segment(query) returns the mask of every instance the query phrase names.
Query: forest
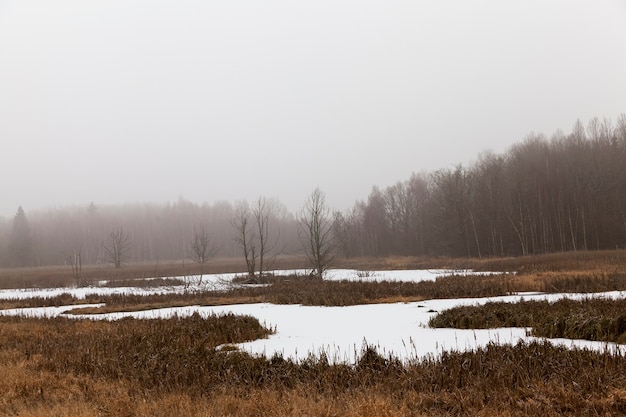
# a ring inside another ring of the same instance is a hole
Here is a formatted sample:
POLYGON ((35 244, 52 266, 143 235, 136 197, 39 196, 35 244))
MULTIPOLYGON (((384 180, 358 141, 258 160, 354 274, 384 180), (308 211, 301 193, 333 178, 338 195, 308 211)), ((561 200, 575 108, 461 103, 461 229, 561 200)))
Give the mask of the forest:
MULTIPOLYGON (((578 120, 568 134, 558 130, 550 137, 534 132, 502 154, 483 151, 470 166, 459 165, 430 172, 416 171, 411 177, 384 188, 374 186, 369 195, 344 213, 328 208, 328 222, 338 256, 348 257, 376 257, 393 255, 471 257, 500 257, 572 251, 626 248, 626 114, 622 114, 615 123, 608 119, 594 118, 586 124, 578 120)), ((303 213, 290 213, 279 200, 261 197, 254 201, 196 203, 184 200, 167 203, 141 203, 118 206, 96 204, 32 211, 19 206, 13 218, 0 218, 0 266, 8 267, 81 264, 153 263, 181 260, 204 262, 210 257, 244 257, 241 236, 248 226, 257 226, 256 243, 265 245, 264 252, 269 256, 303 254, 299 225, 303 213), (198 244, 202 244, 205 257, 198 259, 198 244)))

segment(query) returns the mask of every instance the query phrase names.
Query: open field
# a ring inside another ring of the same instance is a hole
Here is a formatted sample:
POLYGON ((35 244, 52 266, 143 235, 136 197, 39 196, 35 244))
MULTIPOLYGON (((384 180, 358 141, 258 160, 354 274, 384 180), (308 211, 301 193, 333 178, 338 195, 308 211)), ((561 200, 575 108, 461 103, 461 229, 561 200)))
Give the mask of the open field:
MULTIPOLYGON (((362 346, 351 363, 336 363, 322 353, 295 361, 284 355, 253 355, 235 350, 235 346, 278 334, 283 330, 244 314, 196 315, 146 320, 127 318, 108 322, 66 318, 0 317, 0 369, 6 376, 1 384, 0 415, 145 416, 203 415, 212 416, 287 415, 363 416, 532 415, 613 415, 626 413, 626 359, 621 351, 607 348, 598 350, 574 349, 540 340, 504 345, 489 343, 468 351, 446 350, 437 355, 415 356, 406 361, 378 349, 375 344, 362 346)), ((266 286, 234 287, 226 291, 148 297, 120 295, 87 300, 101 302, 115 310, 137 310, 168 305, 219 305, 250 302, 292 305, 307 304, 312 308, 336 308, 343 313, 363 311, 391 302, 388 306, 437 305, 435 299, 450 298, 445 304, 454 307, 456 297, 483 297, 531 291, 559 293, 618 291, 614 300, 531 301, 529 296, 521 303, 486 303, 476 298, 477 307, 468 299, 463 308, 426 313, 434 320, 450 320, 436 325, 472 328, 510 326, 531 327, 542 336, 623 341, 621 291, 626 290, 624 251, 567 254, 523 259, 491 260, 432 260, 429 268, 471 268, 493 271, 522 271, 516 274, 488 276, 449 276, 421 282, 316 281, 293 277, 278 279, 266 286), (354 307, 313 307, 320 305, 354 307), (599 329, 594 336, 588 329, 599 329), (553 328, 541 327, 552 322, 553 328)), ((411 269, 428 261, 409 258, 387 260, 364 260, 360 266, 346 262, 343 266, 365 271, 372 269, 411 269)), ((403 317, 386 316, 388 329, 405 319, 410 324, 411 309, 397 309, 403 317)), ((337 318, 330 313, 315 325, 331 334, 337 318)), ((56 305, 69 305, 78 300, 56 299, 56 305)), ((41 300, 12 300, 39 306, 41 300)), ((137 277, 149 277, 146 270, 137 277)), ((305 334, 307 322, 300 323, 305 334)))

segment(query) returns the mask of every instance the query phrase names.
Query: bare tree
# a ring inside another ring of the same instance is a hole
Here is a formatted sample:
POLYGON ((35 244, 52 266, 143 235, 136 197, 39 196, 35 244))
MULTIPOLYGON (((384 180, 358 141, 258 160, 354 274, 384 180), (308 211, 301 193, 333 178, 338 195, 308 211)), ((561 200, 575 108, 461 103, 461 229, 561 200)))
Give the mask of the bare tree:
POLYGON ((337 211, 333 214, 333 232, 336 237, 338 249, 345 258, 349 258, 353 256, 354 249, 353 240, 354 235, 353 228, 355 223, 353 214, 354 210, 344 213, 337 211))
POLYGON ((447 169, 439 170, 432 174, 433 181, 436 187, 434 197, 439 206, 441 230, 440 238, 449 252, 457 256, 472 256, 470 231, 471 221, 471 179, 468 171, 459 164, 454 170, 447 169))
POLYGON ((255 223, 258 246, 258 261, 259 259, 258 269, 259 277, 262 278, 267 268, 267 257, 271 252, 275 250, 280 238, 280 230, 272 235, 270 225, 273 214, 277 211, 276 204, 269 201, 264 197, 259 197, 255 205, 252 209, 252 213, 255 223))
POLYGON ((363 229, 364 233, 368 238, 367 254, 375 256, 385 256, 389 255, 391 247, 391 236, 389 224, 389 219, 386 210, 386 204, 383 194, 378 187, 374 186, 371 191, 366 203, 363 206, 363 229))
POLYGON ((74 277, 75 281, 77 287, 81 287, 85 285, 82 274, 82 247, 74 251, 73 255, 67 257, 67 261, 70 265, 72 269, 72 273, 74 277))
POLYGON ((247 202, 242 201, 237 204, 234 217, 231 222, 236 231, 236 240, 240 247, 243 253, 249 278, 254 278, 256 267, 256 263, 258 256, 256 245, 256 240, 254 232, 254 227, 251 221, 251 212, 247 202))
POLYGON ((108 244, 103 245, 108 261, 114 264, 115 268, 121 268, 128 255, 128 252, 131 246, 129 236, 120 226, 117 230, 111 232, 108 244))
POLYGON ((264 197, 259 197, 252 208, 244 201, 238 203, 232 223, 236 230, 236 240, 242 250, 250 278, 254 278, 257 273, 257 266, 259 279, 263 278, 263 276, 267 268, 267 258, 270 253, 275 250, 280 238, 280 233, 272 233, 271 227, 272 219, 276 219, 274 215, 278 208, 276 204, 268 200, 264 197))
POLYGON ((263 278, 265 256, 268 250, 269 228, 269 214, 266 199, 260 196, 252 210, 252 213, 255 223, 258 246, 259 273, 259 278, 263 278))
POLYGON ((202 283, 204 265, 208 260, 214 256, 217 251, 216 245, 211 239, 203 225, 199 231, 194 228, 192 241, 191 242, 191 258, 196 262, 200 264, 200 275, 198 284, 202 283))
POLYGON ((313 268, 312 274, 321 279, 324 273, 332 262, 335 255, 335 243, 333 237, 332 218, 325 201, 325 194, 317 187, 306 201, 299 217, 299 231, 300 239, 307 257, 313 268))

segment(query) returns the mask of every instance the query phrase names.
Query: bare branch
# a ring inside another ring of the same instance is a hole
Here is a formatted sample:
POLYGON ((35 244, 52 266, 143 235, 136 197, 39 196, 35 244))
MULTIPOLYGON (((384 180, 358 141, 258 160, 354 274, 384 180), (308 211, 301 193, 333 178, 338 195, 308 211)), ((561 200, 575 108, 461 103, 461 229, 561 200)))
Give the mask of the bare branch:
POLYGON ((335 255, 335 244, 332 226, 332 219, 325 202, 325 194, 317 187, 306 202, 302 210, 299 220, 299 236, 305 252, 313 268, 313 274, 317 277, 321 279, 325 270, 327 269, 334 259, 335 255))
POLYGON ((116 231, 111 232, 108 244, 103 245, 109 262, 114 264, 115 268, 121 268, 128 256, 128 251, 131 246, 129 236, 120 226, 116 231))

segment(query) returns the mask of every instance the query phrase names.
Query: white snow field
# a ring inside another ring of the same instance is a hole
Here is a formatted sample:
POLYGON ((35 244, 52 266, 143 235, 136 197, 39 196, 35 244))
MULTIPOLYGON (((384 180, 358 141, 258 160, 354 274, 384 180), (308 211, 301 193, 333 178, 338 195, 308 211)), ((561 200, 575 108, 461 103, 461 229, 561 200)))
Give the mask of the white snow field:
MULTIPOLYGON (((118 294, 134 294, 141 295, 175 293, 211 290, 227 290, 232 284, 233 278, 244 275, 239 273, 230 273, 226 274, 211 274, 203 275, 201 281, 199 276, 188 276, 168 277, 166 278, 178 279, 189 284, 148 288, 140 287, 109 287, 101 286, 50 288, 0 289, 0 299, 21 299, 37 297, 50 298, 64 294, 72 295, 79 299, 85 298, 89 294, 101 295, 118 294)), ((400 281, 415 282, 428 280, 432 281, 439 277, 453 274, 470 276, 474 275, 497 274, 493 272, 473 272, 469 270, 400 270, 378 271, 360 271, 348 269, 333 269, 326 271, 325 279, 329 280, 400 281)), ((277 270, 271 272, 279 276, 296 275, 307 276, 311 270, 297 269, 295 270, 277 270)), ((101 281, 100 285, 105 285, 107 281, 101 281)))
MULTIPOLYGON (((310 355, 319 356, 323 351, 331 362, 354 363, 365 344, 375 346, 382 355, 392 355, 402 360, 407 361, 429 355, 436 356, 445 351, 463 351, 485 346, 490 342, 505 344, 514 344, 521 340, 533 340, 524 328, 506 328, 479 330, 433 329, 427 327, 428 321, 436 312, 456 306, 482 304, 489 301, 517 302, 521 299, 529 300, 544 299, 552 301, 565 297, 575 298, 598 297, 622 298, 626 295, 623 291, 592 294, 552 294, 528 293, 498 297, 462 299, 426 300, 421 302, 361 305, 342 307, 319 307, 296 305, 277 305, 265 303, 206 307, 194 306, 94 315, 69 315, 63 313, 78 306, 14 309, 0 311, 4 315, 47 316, 64 315, 78 319, 99 319, 114 320, 126 317, 147 319, 190 315, 196 312, 204 316, 230 313, 254 316, 265 326, 275 330, 275 334, 267 338, 239 344, 239 348, 252 354, 263 354, 269 357, 276 354, 297 360, 305 359, 310 355)), ((623 351, 624 346, 601 342, 561 339, 549 339, 554 343, 600 350, 623 351)), ((362 279, 378 279, 385 275, 396 279, 403 276, 412 279, 426 273, 422 271, 386 271, 362 279)), ((427 279, 433 279, 436 273, 428 271, 427 279)), ((9 298, 9 291, 2 293, 1 298, 9 298)), ((348 272, 337 272, 333 279, 348 272)))

